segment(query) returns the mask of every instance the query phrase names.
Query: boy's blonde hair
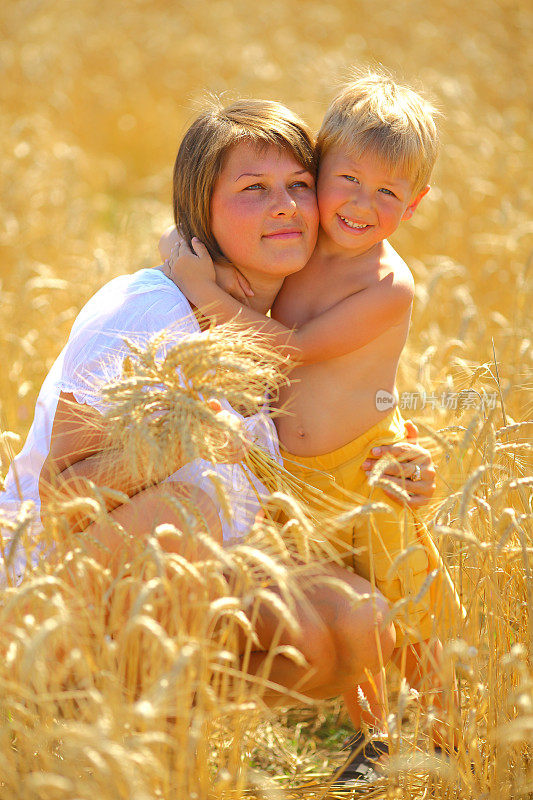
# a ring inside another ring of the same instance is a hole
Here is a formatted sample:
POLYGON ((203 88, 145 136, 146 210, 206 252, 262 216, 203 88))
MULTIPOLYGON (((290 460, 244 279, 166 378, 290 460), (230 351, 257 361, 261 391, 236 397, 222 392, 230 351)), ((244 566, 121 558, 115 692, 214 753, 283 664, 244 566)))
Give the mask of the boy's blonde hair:
POLYGON ((330 104, 317 137, 317 157, 319 161, 333 146, 339 145, 350 150, 356 158, 370 151, 390 167, 409 178, 413 185, 413 196, 419 193, 428 183, 438 153, 438 135, 435 123, 436 109, 416 92, 409 88, 397 84, 387 75, 372 72, 347 84, 330 104))
POLYGON ((173 208, 176 225, 189 245, 194 236, 198 237, 206 247, 214 260, 226 260, 212 232, 211 219, 211 200, 216 181, 222 169, 227 155, 232 147, 242 142, 252 143, 260 150, 272 145, 291 154, 297 162, 314 176, 316 172, 313 138, 307 126, 296 114, 277 102, 254 99, 241 99, 225 107, 220 104, 201 114, 192 124, 184 135, 175 161, 173 177, 173 208))

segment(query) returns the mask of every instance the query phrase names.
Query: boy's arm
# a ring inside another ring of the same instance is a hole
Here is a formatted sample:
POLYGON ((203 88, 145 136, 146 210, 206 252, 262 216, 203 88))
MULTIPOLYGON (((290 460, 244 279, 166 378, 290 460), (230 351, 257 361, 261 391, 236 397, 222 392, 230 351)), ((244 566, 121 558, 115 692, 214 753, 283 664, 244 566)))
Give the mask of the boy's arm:
POLYGON ((310 363, 332 359, 362 348, 389 328, 399 323, 411 306, 414 292, 412 280, 398 278, 391 272, 375 285, 349 296, 296 330, 289 329, 282 324, 248 308, 227 294, 215 284, 215 275, 213 264, 205 247, 197 240, 193 240, 194 254, 184 242, 180 247, 178 258, 171 259, 171 277, 185 293, 188 298, 216 323, 226 322, 236 317, 246 324, 257 326, 271 337, 274 346, 284 349, 291 360, 301 363, 310 363))
POLYGON ((390 328, 399 324, 410 311, 414 293, 413 281, 396 276, 392 271, 373 285, 347 297, 305 324, 297 331, 291 341, 304 355, 303 361, 308 363, 327 360, 353 352, 365 346, 377 338, 390 328))

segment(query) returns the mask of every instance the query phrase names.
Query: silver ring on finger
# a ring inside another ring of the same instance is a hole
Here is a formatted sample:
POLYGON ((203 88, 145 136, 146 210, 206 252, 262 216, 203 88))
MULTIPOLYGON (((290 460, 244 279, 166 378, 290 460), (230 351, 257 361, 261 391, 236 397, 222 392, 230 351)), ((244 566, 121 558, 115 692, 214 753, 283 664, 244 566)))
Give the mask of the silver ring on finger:
POLYGON ((410 478, 411 481, 416 482, 421 480, 421 471, 420 467, 417 463, 414 467, 414 471, 410 478))

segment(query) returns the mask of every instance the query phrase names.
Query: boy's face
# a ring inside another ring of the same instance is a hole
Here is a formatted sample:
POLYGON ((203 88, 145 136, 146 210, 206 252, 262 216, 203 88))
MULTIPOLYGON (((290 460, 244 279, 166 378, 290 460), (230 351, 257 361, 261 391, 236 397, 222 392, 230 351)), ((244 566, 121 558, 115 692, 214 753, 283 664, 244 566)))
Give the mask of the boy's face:
POLYGON ((336 146, 327 152, 321 161, 317 187, 317 195, 321 228, 332 244, 343 250, 350 250, 355 255, 362 254, 391 235, 402 221, 411 217, 423 196, 428 192, 429 185, 413 198, 413 187, 410 179, 394 171, 373 154, 368 152, 356 158, 340 146, 336 146))

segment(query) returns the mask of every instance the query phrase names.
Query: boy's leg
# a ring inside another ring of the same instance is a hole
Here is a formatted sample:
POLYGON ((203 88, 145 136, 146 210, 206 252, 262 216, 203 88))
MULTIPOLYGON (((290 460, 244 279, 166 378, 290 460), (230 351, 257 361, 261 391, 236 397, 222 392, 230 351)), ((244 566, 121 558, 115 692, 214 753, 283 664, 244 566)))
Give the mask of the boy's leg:
MULTIPOLYGON (((367 581, 347 570, 337 566, 316 566, 312 576, 303 573, 294 596, 294 613, 300 629, 292 632, 271 604, 261 603, 255 627, 261 646, 250 654, 247 670, 253 674, 260 675, 266 671, 269 682, 292 690, 311 699, 324 699, 340 695, 365 677, 366 671, 373 673, 379 670, 381 665, 387 663, 394 649, 395 633, 393 625, 382 627, 381 623, 388 609, 386 601, 378 593, 353 609, 353 602, 342 591, 327 583, 330 578, 338 579, 359 594, 373 594, 367 581), (268 652, 273 645, 282 647, 289 645, 300 651, 307 662, 306 666, 299 665, 284 655, 277 655, 272 659, 268 652)), ((266 693, 266 700, 271 703, 283 698, 283 693, 273 688, 266 693)), ((251 608, 247 615, 253 616, 251 608)))
POLYGON ((450 714, 454 715, 458 708, 458 701, 455 682, 446 698, 446 689, 441 680, 442 655, 443 649, 440 639, 434 639, 409 644, 402 648, 396 648, 392 660, 406 679, 410 687, 420 691, 420 701, 423 707, 432 707, 436 713, 436 721, 432 728, 431 733, 434 745, 442 750, 457 747, 457 738, 454 724, 449 725, 447 719, 450 714))
POLYGON ((360 730, 363 724, 384 733, 386 720, 385 715, 384 681, 381 670, 373 676, 372 682, 368 680, 352 687, 342 695, 346 711, 356 731, 360 730))

